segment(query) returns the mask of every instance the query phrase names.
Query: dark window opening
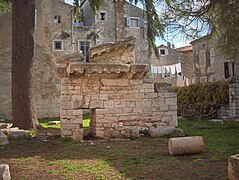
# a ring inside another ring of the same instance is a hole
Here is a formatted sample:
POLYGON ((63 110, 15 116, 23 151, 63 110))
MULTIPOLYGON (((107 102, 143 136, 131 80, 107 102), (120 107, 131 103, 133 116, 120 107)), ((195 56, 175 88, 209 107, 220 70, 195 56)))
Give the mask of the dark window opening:
POLYGON ((160 49, 160 55, 165 55, 165 50, 164 49, 160 49))
POLYGON ((61 16, 54 16, 54 23, 57 24, 61 23, 61 16))
POLYGON ((54 41, 54 50, 62 50, 63 49, 62 45, 62 41, 54 41))
POLYGON ((106 20, 106 13, 102 12, 100 14, 100 20, 106 20))
POLYGON ((84 109, 83 114, 83 139, 85 140, 89 139, 93 139, 95 137, 96 133, 96 109, 84 109))
POLYGON ((83 55, 87 55, 88 51, 89 51, 90 43, 89 41, 80 41, 79 44, 79 50, 82 51, 83 55))

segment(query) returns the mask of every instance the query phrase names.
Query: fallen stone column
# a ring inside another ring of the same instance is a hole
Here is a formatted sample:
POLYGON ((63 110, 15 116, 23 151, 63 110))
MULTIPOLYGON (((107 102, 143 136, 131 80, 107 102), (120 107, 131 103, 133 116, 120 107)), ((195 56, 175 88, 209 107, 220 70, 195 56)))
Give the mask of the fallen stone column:
POLYGON ((204 151, 204 142, 202 137, 200 136, 196 136, 192 137, 186 137, 174 138, 170 138, 168 142, 168 147, 170 155, 176 155, 193 154, 200 153, 204 151))
POLYGON ((239 178, 239 154, 231 156, 228 160, 228 179, 231 180, 238 180, 239 178))

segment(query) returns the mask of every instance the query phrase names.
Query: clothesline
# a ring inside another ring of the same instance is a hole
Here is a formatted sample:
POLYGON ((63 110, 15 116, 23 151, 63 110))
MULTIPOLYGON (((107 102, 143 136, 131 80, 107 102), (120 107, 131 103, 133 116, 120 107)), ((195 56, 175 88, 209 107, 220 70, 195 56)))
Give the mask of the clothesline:
POLYGON ((175 75, 173 74, 177 73, 181 73, 182 72, 181 63, 177 63, 177 64, 170 65, 158 66, 151 65, 151 73, 154 74, 165 74, 167 73, 175 75))

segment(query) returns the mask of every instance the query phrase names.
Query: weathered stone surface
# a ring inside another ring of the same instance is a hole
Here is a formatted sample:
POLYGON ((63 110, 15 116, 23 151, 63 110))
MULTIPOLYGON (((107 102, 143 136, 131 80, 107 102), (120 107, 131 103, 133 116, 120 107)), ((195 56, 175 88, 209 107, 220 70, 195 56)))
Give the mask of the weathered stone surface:
POLYGON ((229 156, 228 163, 228 179, 231 180, 238 180, 239 178, 239 154, 235 154, 237 155, 234 155, 230 157, 229 156))
POLYGON ((26 138, 30 137, 30 131, 24 130, 20 130, 10 129, 8 132, 8 138, 11 139, 26 138))
POLYGON ((9 144, 7 136, 3 133, 1 129, 0 130, 0 147, 1 145, 5 145, 9 144))
POLYGON ((184 137, 185 135, 183 130, 179 128, 175 128, 172 133, 170 133, 169 137, 171 138, 180 137, 184 137))
POLYGON ((0 123, 0 129, 11 128, 13 124, 11 123, 0 123))
POLYGON ((135 43, 136 39, 133 37, 131 37, 123 41, 121 41, 114 43, 110 43, 104 44, 94 47, 93 46, 90 50, 90 57, 89 61, 92 62, 108 62, 129 63, 134 63, 135 61, 135 52, 134 47, 135 49, 135 43))
POLYGON ((9 165, 5 164, 0 164, 0 180, 11 180, 10 170, 9 169, 9 165))
POLYGON ((168 136, 173 132, 175 128, 173 127, 168 126, 162 127, 164 126, 159 126, 157 127, 149 127, 149 133, 151 137, 157 137, 164 136, 168 136))
POLYGON ((204 151, 204 142, 202 137, 200 136, 195 136, 193 137, 189 137, 171 138, 169 139, 168 144, 169 154, 172 155, 178 155, 189 154, 193 154, 200 153, 204 151))

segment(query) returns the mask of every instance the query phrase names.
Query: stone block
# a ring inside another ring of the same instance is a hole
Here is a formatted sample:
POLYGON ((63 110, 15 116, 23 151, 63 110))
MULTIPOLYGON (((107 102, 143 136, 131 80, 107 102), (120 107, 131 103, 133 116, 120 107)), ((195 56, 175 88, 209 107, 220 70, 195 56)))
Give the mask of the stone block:
POLYGON ((70 101, 71 100, 71 96, 69 95, 61 95, 60 97, 60 101, 70 101))
POLYGON ((133 108, 123 108, 122 111, 122 113, 132 113, 133 112, 133 108))
POLYGON ((123 94, 109 94, 108 97, 109 100, 121 99, 125 97, 124 96, 123 94))
POLYGON ((64 137, 68 137, 72 136, 72 131, 68 129, 61 128, 61 136, 64 137))
POLYGON ((126 79, 101 79, 102 84, 105 86, 128 86, 129 84, 128 80, 126 79))
POLYGON ((108 94, 99 94, 99 99, 102 100, 108 100, 108 94))
POLYGON ((231 180, 238 180, 239 178, 239 154, 235 154, 237 155, 234 155, 230 157, 229 156, 228 163, 228 179, 231 180))
POLYGON ((166 104, 169 105, 177 105, 177 99, 175 98, 167 98, 165 101, 166 104))
POLYGON ((150 93, 146 93, 144 97, 147 99, 154 99, 158 97, 158 94, 157 93, 149 92, 150 93))
POLYGON ((5 135, 1 129, 0 130, 0 146, 9 144, 7 136, 5 135))
POLYGON ((0 164, 0 179, 3 180, 11 180, 10 169, 9 170, 9 165, 5 164, 0 164))
POLYGON ((113 108, 114 107, 113 103, 114 105, 113 101, 104 101, 104 107, 105 109, 109 108, 113 108))
POLYGON ((73 109, 74 109, 74 102, 72 101, 64 101, 60 103, 60 106, 62 110, 73 109))
POLYGON ((72 138, 77 141, 82 141, 83 139, 83 128, 79 129, 76 129, 73 131, 72 138))
POLYGON ((8 131, 8 138, 11 139, 26 138, 30 137, 30 131, 24 130, 12 130, 12 129, 8 131))
POLYGON ((170 123, 172 121, 172 117, 170 116, 163 116, 162 118, 162 122, 165 123, 170 123))
POLYGON ((103 108, 104 106, 104 105, 103 101, 99 100, 92 100, 90 103, 89 109, 90 108, 92 109, 97 108, 103 108))
POLYGON ((126 107, 130 107, 128 108, 132 107, 136 107, 136 101, 127 101, 126 103, 126 107))
POLYGON ((126 107, 126 105, 125 101, 114 101, 114 107, 117 108, 122 108, 126 107))
POLYGON ((129 83, 133 85, 136 85, 144 83, 143 82, 143 80, 141 79, 135 79, 133 80, 129 80, 129 83))
POLYGON ((175 127, 165 126, 166 127, 162 126, 153 126, 149 127, 149 132, 151 137, 155 137, 168 136, 173 132, 174 128, 175 127))
POLYGON ((101 115, 109 114, 109 109, 96 109, 96 117, 100 117, 98 116, 101 115))
POLYGON ((143 108, 133 108, 133 112, 136 113, 142 113, 143 112, 143 108))

